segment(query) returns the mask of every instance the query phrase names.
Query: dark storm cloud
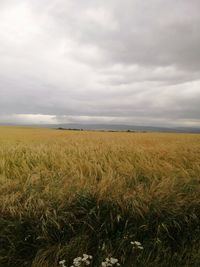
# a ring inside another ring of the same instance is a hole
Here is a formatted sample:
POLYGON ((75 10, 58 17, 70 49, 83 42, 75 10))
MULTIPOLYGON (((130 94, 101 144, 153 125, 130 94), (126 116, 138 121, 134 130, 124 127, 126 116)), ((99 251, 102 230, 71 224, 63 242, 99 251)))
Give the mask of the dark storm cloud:
POLYGON ((65 122, 76 121, 143 124, 170 125, 200 125, 200 111, 199 107, 200 97, 200 1, 196 0, 167 1, 161 0, 142 1, 136 0, 121 1, 117 0, 85 1, 76 0, 66 1, 62 0, 52 1, 42 0, 28 1, 22 0, 18 1, 8 0, 0 2, 0 122, 10 121, 27 122, 65 122))

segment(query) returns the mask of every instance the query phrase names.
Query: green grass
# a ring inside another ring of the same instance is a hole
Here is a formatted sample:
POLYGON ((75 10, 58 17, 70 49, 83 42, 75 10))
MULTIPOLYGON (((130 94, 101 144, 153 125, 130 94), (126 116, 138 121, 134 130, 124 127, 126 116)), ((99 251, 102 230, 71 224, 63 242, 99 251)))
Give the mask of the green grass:
POLYGON ((46 129, 34 129, 11 127, 0 127, 0 258, 0 267, 58 267, 58 261, 65 258, 67 266, 71 266, 74 258, 85 253, 93 255, 92 266, 99 267, 102 261, 109 255, 118 258, 122 266, 127 267, 143 266, 147 267, 200 266, 200 135, 186 134, 130 133, 71 132, 46 129), (133 250, 130 241, 140 241, 144 247, 143 251, 133 250))

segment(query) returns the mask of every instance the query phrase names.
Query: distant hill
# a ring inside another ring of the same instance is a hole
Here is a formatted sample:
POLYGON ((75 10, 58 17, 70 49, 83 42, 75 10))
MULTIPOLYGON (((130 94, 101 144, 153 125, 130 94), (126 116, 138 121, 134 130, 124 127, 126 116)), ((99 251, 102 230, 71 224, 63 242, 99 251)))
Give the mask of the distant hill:
POLYGON ((168 132, 187 133, 200 133, 200 128, 188 127, 174 127, 174 128, 150 126, 137 126, 131 125, 103 124, 57 124, 55 125, 46 125, 46 127, 54 128, 71 129, 76 130, 80 129, 87 130, 92 130, 111 131, 129 131, 150 132, 168 132))
POLYGON ((106 131, 117 131, 148 132, 163 132, 174 133, 172 132, 179 133, 200 133, 200 127, 173 127, 143 126, 130 125, 114 124, 84 124, 74 123, 70 123, 68 124, 25 124, 21 125, 17 124, 0 124, 0 125, 17 126, 34 127, 49 128, 53 128, 63 130, 77 130, 106 131))

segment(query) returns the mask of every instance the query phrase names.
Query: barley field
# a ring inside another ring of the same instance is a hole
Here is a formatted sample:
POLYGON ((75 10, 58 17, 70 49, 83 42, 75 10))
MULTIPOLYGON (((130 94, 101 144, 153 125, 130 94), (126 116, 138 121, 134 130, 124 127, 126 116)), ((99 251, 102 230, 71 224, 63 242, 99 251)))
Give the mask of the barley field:
POLYGON ((142 133, 114 132, 65 131, 61 130, 17 127, 0 127, 0 267, 35 267, 84 266, 89 265, 94 267, 107 266, 140 267, 200 266, 200 135, 194 134, 142 133), (85 254, 94 256, 89 262, 73 263, 74 259, 85 254), (111 263, 104 261, 110 257, 119 261, 111 263), (139 247, 135 245, 135 241, 140 243, 139 247))

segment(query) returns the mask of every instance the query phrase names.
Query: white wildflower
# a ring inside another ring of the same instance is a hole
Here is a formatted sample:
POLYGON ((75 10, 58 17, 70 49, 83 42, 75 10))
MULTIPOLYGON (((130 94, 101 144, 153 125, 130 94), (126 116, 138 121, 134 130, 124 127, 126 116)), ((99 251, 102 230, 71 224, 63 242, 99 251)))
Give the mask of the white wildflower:
POLYGON ((112 264, 116 264, 118 261, 118 259, 112 258, 111 256, 110 261, 112 264))
POLYGON ((73 260, 73 265, 70 267, 78 267, 89 266, 91 263, 91 261, 93 257, 91 255, 83 254, 83 255, 82 257, 78 257, 73 260))
POLYGON ((82 260, 83 259, 87 259, 88 257, 88 255, 87 254, 83 254, 82 260))
POLYGON ((140 246, 141 246, 141 243, 139 241, 135 241, 135 245, 140 246))
POLYGON ((142 242, 136 241, 131 241, 130 244, 134 247, 132 248, 136 248, 142 250, 144 249, 141 243, 142 242))
POLYGON ((118 259, 112 257, 108 258, 108 256, 101 264, 102 267, 109 267, 120 266, 119 261, 118 263, 118 259))
POLYGON ((61 267, 66 267, 65 263, 66 261, 67 260, 62 260, 58 262, 60 263, 59 264, 63 266, 61 267))

